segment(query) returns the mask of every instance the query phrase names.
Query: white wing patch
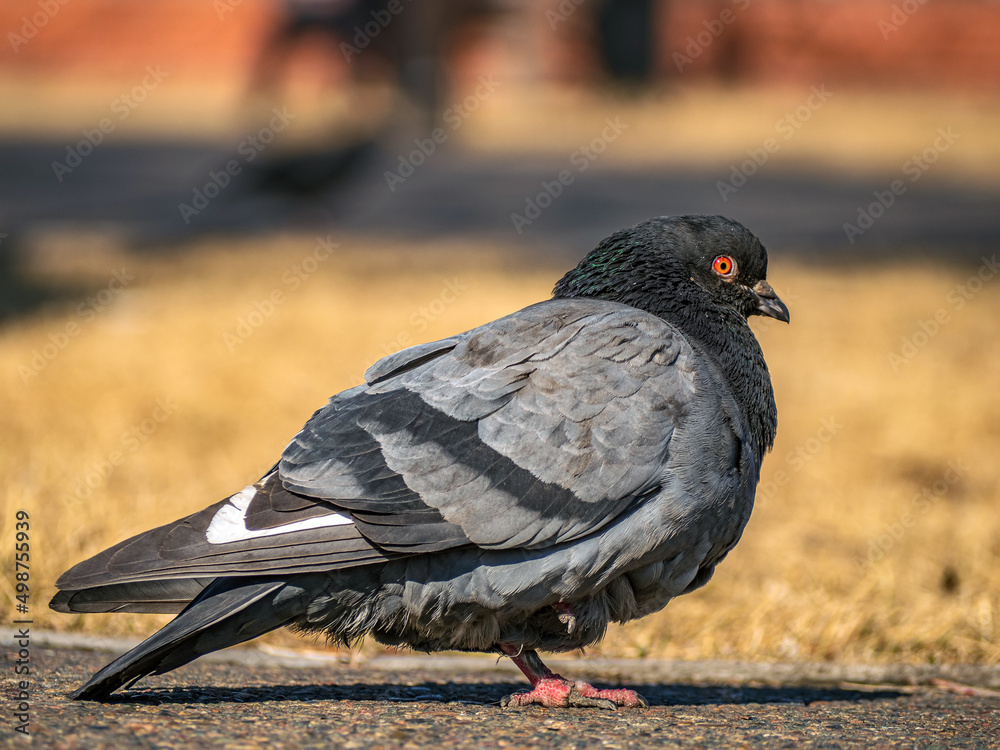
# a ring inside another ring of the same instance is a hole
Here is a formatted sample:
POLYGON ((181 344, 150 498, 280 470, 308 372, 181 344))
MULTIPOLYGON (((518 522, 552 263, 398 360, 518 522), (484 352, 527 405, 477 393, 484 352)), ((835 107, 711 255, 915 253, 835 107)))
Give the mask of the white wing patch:
POLYGON ((353 523, 351 518, 335 513, 324 516, 315 517, 268 529, 250 530, 246 528, 245 514, 257 490, 255 486, 249 486, 235 495, 216 513, 206 531, 206 539, 211 544, 223 544, 330 526, 344 525, 353 523))

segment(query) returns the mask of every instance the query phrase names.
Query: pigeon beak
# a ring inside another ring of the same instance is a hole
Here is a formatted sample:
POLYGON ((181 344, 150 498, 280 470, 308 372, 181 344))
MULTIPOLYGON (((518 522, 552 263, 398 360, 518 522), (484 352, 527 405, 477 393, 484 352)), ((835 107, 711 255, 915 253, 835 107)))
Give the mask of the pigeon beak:
POLYGON ((753 287, 753 291, 756 295, 758 300, 757 312, 763 315, 788 323, 790 319, 788 308, 778 297, 766 280, 761 280, 753 287))

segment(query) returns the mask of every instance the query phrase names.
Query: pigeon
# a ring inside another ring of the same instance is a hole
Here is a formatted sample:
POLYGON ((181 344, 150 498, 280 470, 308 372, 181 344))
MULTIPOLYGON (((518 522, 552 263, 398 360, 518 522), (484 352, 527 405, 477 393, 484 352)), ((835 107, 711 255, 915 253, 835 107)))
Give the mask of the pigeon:
POLYGON ((579 650, 602 639, 610 622, 623 623, 661 610, 673 598, 700 588, 740 538, 751 513, 763 457, 773 444, 778 419, 769 372, 747 318, 757 314, 789 322, 789 311, 766 280, 767 254, 760 241, 741 224, 721 216, 671 216, 651 219, 607 237, 556 284, 551 298, 455 336, 392 353, 367 370, 363 384, 341 392, 316 411, 261 480, 199 512, 124 541, 65 572, 50 606, 58 611, 180 613, 168 625, 97 673, 71 697, 98 701, 150 674, 163 674, 208 653, 286 626, 348 646, 366 635, 383 644, 430 652, 448 650, 488 652, 510 657, 532 686, 501 701, 504 707, 644 707, 647 702, 632 689, 600 689, 550 672, 537 653, 579 650))

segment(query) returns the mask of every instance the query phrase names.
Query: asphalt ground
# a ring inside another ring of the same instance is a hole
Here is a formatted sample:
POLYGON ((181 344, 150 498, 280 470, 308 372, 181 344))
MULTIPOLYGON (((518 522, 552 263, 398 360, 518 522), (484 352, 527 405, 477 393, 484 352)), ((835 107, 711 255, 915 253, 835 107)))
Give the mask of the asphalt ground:
POLYGON ((723 201, 718 186, 729 174, 729 168, 664 166, 622 168, 599 160, 551 197, 553 181, 568 164, 565 159, 477 156, 444 147, 403 182, 389 185, 385 176, 398 166, 399 156, 390 144, 363 143, 352 149, 326 148, 265 156, 248 165, 196 214, 179 212, 181 204, 194 204, 196 192, 235 155, 207 143, 143 141, 104 145, 86 164, 60 182, 53 176, 51 164, 64 156, 66 144, 56 139, 0 140, 0 229, 6 247, 40 242, 46 231, 110 231, 134 246, 187 241, 206 234, 242 234, 300 229, 431 238, 474 236, 538 249, 548 255, 573 259, 612 232, 655 215, 689 213, 726 214, 754 229, 775 257, 792 253, 811 259, 880 260, 902 251, 945 260, 977 259, 1000 241, 999 191, 934 175, 920 181, 887 209, 875 206, 880 219, 861 234, 847 237, 843 224, 860 221, 859 214, 898 175, 844 176, 806 165, 792 171, 764 170, 723 201), (514 213, 531 219, 528 223, 514 223, 514 213))
MULTIPOLYGON (((980 667, 855 667, 831 665, 754 665, 719 662, 681 663, 577 660, 553 662, 554 668, 573 678, 585 678, 600 686, 626 685, 639 691, 651 703, 647 710, 544 709, 503 710, 500 699, 527 686, 507 660, 457 656, 388 656, 353 665, 328 657, 266 654, 256 649, 232 649, 162 676, 150 677, 105 703, 71 701, 66 695, 110 660, 113 652, 42 646, 37 638, 30 648, 27 726, 33 746, 51 748, 424 748, 538 747, 621 748, 649 747, 902 748, 1000 748, 1000 691, 970 685, 997 685, 999 670, 980 667), (850 682, 849 678, 891 680, 881 684, 850 682)), ((28 738, 17 732, 20 698, 15 680, 16 653, 6 632, 3 665, 5 706, 0 747, 26 746, 28 738)))

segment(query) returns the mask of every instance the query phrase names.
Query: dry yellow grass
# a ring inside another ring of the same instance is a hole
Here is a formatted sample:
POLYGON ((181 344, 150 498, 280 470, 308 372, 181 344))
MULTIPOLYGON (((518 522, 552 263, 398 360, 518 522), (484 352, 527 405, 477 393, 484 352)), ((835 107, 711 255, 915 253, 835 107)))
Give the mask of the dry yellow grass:
MULTIPOLYGON (((3 567, 0 612, 9 623, 14 605, 11 569, 16 509, 31 513, 32 614, 36 627, 118 634, 152 632, 165 617, 115 615, 65 616, 46 610, 55 578, 68 566, 134 533, 198 510, 260 476, 307 417, 331 394, 358 382, 365 367, 389 350, 463 330, 545 297, 562 269, 515 263, 500 248, 389 243, 343 236, 336 256, 313 264, 313 237, 285 236, 252 241, 204 242, 170 255, 134 257, 97 250, 86 257, 55 254, 35 272, 38 280, 85 285, 86 293, 0 328, 0 474, 4 484, 0 521, 3 567), (237 328, 275 289, 285 296, 250 332, 237 328), (100 292, 121 269, 134 277, 121 292, 100 292), (50 361, 44 349, 70 329, 75 333, 50 361), (91 315, 85 307, 90 296, 100 309, 91 315)), ((694 658, 1000 662, 1000 462, 1000 348, 1000 277, 989 281, 959 309, 952 291, 977 269, 893 266, 838 270, 772 262, 770 279, 792 308, 792 326, 755 320, 774 378, 780 416, 778 441, 765 466, 760 501, 743 540, 706 588, 673 602, 663 613, 612 631, 598 650, 607 654, 694 658), (903 365, 888 357, 940 310, 949 317, 903 365)))

